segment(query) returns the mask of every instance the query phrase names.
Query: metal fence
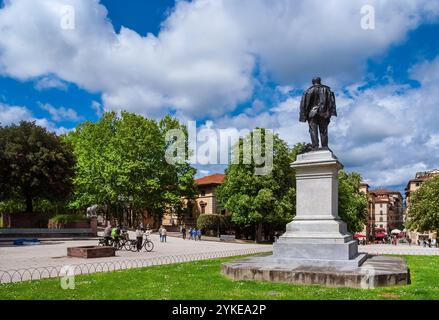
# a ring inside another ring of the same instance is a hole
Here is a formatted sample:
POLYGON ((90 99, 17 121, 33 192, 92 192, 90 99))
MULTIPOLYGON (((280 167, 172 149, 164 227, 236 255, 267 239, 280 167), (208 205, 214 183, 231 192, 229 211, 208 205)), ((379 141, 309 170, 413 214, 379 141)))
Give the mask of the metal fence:
MULTIPOLYGON (((141 259, 117 260, 78 264, 69 264, 68 266, 74 271, 74 275, 80 275, 104 272, 112 272, 122 270, 155 266, 204 260, 262 253, 271 252, 270 248, 254 248, 250 249, 244 249, 238 250, 188 254, 183 255, 163 256, 141 259)), ((25 281, 32 281, 50 278, 57 278, 65 275, 62 270, 66 265, 53 266, 30 268, 4 271, 0 269, 0 284, 7 284, 25 281)))

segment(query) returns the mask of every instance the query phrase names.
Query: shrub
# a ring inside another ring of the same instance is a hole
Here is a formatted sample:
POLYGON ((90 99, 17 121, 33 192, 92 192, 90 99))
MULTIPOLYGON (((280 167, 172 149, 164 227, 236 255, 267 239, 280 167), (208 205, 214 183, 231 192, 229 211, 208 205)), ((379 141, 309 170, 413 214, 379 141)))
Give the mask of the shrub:
POLYGON ((229 216, 227 216, 216 214, 203 214, 198 217, 197 222, 197 228, 203 230, 205 234, 217 235, 218 229, 218 222, 219 224, 220 234, 231 228, 231 220, 229 216))

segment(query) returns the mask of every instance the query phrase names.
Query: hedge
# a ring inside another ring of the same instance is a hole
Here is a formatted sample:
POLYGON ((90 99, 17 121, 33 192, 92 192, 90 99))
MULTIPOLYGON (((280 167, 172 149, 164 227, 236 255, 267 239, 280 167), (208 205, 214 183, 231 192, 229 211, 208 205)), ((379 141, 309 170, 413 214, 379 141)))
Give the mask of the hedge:
POLYGON ((197 228, 203 230, 205 234, 213 234, 211 235, 217 234, 218 228, 218 220, 219 218, 219 223, 220 233, 222 233, 226 231, 231 228, 231 221, 229 216, 227 216, 216 214, 202 214, 198 217, 197 222, 197 228))

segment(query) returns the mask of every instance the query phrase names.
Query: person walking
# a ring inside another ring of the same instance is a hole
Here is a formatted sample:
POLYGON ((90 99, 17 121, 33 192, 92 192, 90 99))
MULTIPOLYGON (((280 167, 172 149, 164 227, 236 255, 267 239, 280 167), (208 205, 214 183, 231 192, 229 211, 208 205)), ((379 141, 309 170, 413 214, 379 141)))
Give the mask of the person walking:
POLYGON ((161 242, 163 242, 162 231, 162 227, 164 226, 160 226, 160 228, 158 230, 160 241, 161 242))
POLYGON ((197 231, 197 235, 198 241, 201 241, 202 232, 201 229, 198 229, 197 231))
POLYGON ((197 241, 197 230, 195 227, 193 230, 193 234, 192 237, 193 235, 193 240, 196 241, 197 241))
POLYGON ((186 226, 185 225, 183 226, 182 227, 181 231, 183 240, 186 240, 186 226))
POLYGON ((189 240, 192 240, 193 233, 193 229, 192 226, 189 230, 189 240))
POLYGON ((162 242, 165 242, 166 244, 167 240, 167 231, 165 227, 163 225, 162 227, 162 242))
POLYGON ((143 241, 143 237, 144 231, 142 230, 143 228, 142 226, 138 226, 138 228, 136 230, 137 247, 137 251, 140 252, 142 247, 143 241))

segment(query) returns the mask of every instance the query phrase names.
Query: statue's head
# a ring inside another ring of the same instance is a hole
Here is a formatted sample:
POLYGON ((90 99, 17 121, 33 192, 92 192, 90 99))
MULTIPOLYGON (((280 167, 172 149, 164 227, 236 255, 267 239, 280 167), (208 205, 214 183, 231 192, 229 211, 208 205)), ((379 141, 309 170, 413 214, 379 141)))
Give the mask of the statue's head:
POLYGON ((320 85, 321 83, 321 78, 319 77, 314 77, 312 80, 312 84, 315 85, 320 85))

